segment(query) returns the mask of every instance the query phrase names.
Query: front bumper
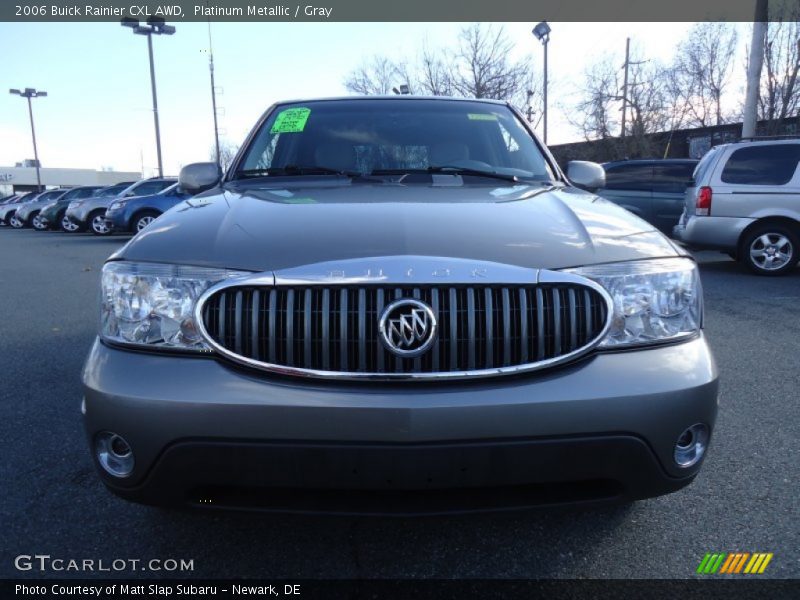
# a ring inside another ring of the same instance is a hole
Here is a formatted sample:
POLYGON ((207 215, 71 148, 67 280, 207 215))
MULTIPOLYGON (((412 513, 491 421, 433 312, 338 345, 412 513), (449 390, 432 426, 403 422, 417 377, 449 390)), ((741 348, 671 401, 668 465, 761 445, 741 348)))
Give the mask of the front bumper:
POLYGON ((126 216, 126 212, 122 209, 110 210, 110 209, 106 211, 105 218, 106 225, 112 230, 118 232, 125 232, 129 230, 128 224, 126 216))
POLYGON ((20 221, 28 225, 29 216, 32 211, 33 210, 26 208, 16 210, 16 218, 20 221))
POLYGON ((84 227, 88 225, 88 217, 90 212, 95 208, 101 208, 97 207, 88 206, 84 204, 77 207, 68 206, 65 214, 72 222, 79 226, 84 227))
POLYGON ((576 502, 643 498, 675 491, 691 482, 701 464, 682 470, 673 461, 674 444, 682 431, 694 423, 704 423, 713 429, 717 408, 717 371, 703 335, 686 343, 630 352, 596 354, 573 365, 531 376, 435 384, 344 384, 275 378, 240 370, 214 359, 131 352, 95 342, 84 369, 85 423, 90 441, 102 430, 121 434, 134 450, 135 466, 131 476, 119 480, 98 469, 106 486, 119 495, 138 502, 263 509, 347 512, 438 512, 508 508, 576 502))
POLYGON ((61 209, 59 208, 53 208, 48 210, 40 212, 40 219, 49 227, 56 228, 59 226, 61 209))

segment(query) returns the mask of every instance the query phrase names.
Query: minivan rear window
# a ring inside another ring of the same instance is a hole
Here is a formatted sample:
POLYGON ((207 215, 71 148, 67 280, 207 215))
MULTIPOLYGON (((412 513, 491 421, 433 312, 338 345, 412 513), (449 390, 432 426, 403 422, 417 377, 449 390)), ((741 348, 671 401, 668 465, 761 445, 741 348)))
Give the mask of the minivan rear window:
POLYGON ((784 185, 792 179, 800 160, 800 144, 774 144, 753 146, 738 149, 731 154, 722 172, 721 179, 725 183, 749 185, 784 185))
POLYGON ((719 150, 719 147, 712 147, 701 159, 697 165, 692 175, 692 182, 695 184, 703 180, 710 167, 714 161, 713 160, 719 150))

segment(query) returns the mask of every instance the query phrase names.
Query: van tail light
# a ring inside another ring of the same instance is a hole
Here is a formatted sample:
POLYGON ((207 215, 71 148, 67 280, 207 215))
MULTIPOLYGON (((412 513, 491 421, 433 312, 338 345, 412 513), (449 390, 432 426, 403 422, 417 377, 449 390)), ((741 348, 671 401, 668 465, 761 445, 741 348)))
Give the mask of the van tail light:
POLYGON ((704 186, 699 188, 696 199, 696 207, 695 214, 699 216, 709 216, 712 202, 712 187, 704 186))

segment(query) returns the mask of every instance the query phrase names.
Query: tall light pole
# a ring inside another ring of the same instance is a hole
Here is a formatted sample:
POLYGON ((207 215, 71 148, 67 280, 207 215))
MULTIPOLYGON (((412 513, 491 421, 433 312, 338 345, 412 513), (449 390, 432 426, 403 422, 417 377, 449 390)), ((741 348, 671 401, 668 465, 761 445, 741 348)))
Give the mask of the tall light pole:
POLYGON ((218 122, 216 99, 213 51, 211 33, 211 22, 209 17, 208 26, 209 50, 209 60, 210 80, 212 105, 214 128, 214 134, 216 154, 216 160, 217 164, 221 165, 218 122))
POLYGON ((156 85, 153 52, 152 35, 173 35, 175 32, 175 28, 165 24, 162 18, 149 17, 146 24, 140 24, 139 20, 131 18, 123 18, 121 22, 122 26, 131 28, 134 34, 146 36, 148 41, 149 60, 151 80, 154 119, 159 177, 163 177, 163 170, 158 112, 156 85))
POLYGON ((543 86, 543 140, 546 145, 547 142, 547 127, 548 105, 548 45, 551 29, 549 25, 546 21, 542 21, 535 26, 532 32, 538 40, 542 43, 544 51, 543 86))
POLYGON ((10 89, 9 93, 13 95, 18 95, 27 99, 32 136, 37 182, 37 191, 41 191, 40 165, 39 163, 35 132, 34 121, 32 111, 32 106, 31 99, 34 98, 47 96, 47 92, 43 91, 39 91, 33 88, 24 88, 23 90, 15 89, 10 89))

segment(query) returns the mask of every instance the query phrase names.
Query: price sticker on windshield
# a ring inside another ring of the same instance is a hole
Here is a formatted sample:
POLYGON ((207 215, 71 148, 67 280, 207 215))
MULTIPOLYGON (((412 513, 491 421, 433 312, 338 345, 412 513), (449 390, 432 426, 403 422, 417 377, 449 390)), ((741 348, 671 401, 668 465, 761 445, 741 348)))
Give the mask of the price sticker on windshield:
POLYGON ((475 121, 498 121, 497 115, 489 113, 468 113, 468 119, 475 121))
POLYGON ((274 123, 269 133, 291 133, 303 131, 311 111, 309 108, 301 107, 283 110, 278 114, 274 123))

